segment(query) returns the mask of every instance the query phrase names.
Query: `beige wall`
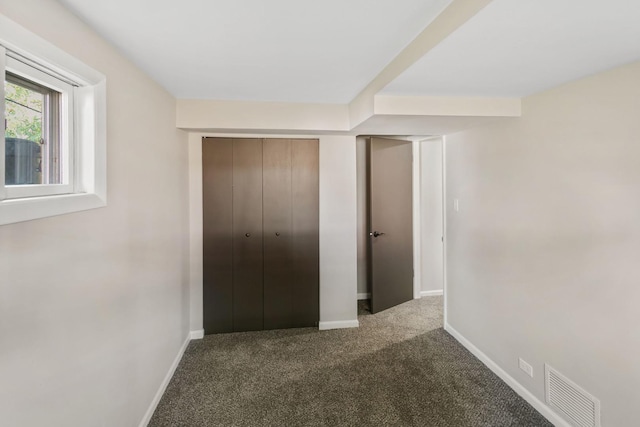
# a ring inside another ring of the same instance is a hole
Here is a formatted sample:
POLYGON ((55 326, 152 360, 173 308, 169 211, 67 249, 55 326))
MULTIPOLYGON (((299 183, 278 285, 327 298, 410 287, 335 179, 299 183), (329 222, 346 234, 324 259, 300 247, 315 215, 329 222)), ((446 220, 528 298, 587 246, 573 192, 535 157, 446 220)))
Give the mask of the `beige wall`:
POLYGON ((358 327, 357 312, 357 236, 356 171, 356 138, 352 136, 320 136, 319 170, 320 186, 319 198, 320 246, 320 328, 325 329, 341 327, 358 327))
POLYGON ((312 104, 265 102, 179 99, 177 103, 177 110, 176 123, 178 128, 187 129, 206 129, 219 132, 231 131, 254 132, 268 132, 273 131, 302 132, 306 131, 323 132, 348 131, 350 127, 347 105, 334 104, 312 104))
POLYGON ((0 0, 0 12, 106 75, 108 88, 108 207, 99 209, 0 227, 0 424, 10 426, 134 426, 139 424, 188 334, 188 289, 187 154, 186 134, 175 129, 175 100, 56 2, 47 0, 0 0))
POLYGON ((635 426, 640 418, 640 365, 636 362, 640 353, 640 275, 638 265, 640 249, 640 62, 556 88, 524 99, 522 118, 448 136, 446 144, 447 198, 448 323, 539 399, 544 400, 543 363, 549 364, 602 401, 602 426, 615 427, 635 426), (533 380, 518 369, 518 356, 534 366, 533 380), (453 212, 452 199, 460 198, 460 212, 453 212))
POLYGON ((443 290, 443 209, 442 152, 442 137, 420 141, 420 160, 421 164, 420 185, 420 217, 421 225, 420 229, 421 259, 421 293, 432 293, 443 290))

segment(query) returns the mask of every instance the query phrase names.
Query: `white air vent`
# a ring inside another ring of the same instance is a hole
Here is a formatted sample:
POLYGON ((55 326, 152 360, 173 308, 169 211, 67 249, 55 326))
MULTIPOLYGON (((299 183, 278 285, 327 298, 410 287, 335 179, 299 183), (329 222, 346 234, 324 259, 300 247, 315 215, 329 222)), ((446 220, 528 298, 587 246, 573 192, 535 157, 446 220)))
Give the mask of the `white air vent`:
POLYGON ((577 385, 559 373, 550 366, 545 364, 545 380, 546 402, 573 425, 577 427, 600 427, 600 404, 599 400, 592 396, 577 385))

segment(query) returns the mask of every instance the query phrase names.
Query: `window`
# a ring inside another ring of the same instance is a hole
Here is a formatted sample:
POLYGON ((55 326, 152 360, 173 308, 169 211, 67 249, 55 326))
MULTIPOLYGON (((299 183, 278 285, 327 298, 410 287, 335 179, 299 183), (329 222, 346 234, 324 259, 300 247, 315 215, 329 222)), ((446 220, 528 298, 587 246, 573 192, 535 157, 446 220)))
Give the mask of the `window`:
POLYGON ((7 199, 74 193, 73 180, 73 86, 13 58, 7 57, 5 69, 4 92, 5 90, 5 195, 7 199))
POLYGON ((0 88, 0 117, 4 117, 4 131, 0 133, 0 225, 105 206, 106 202, 106 85, 104 76, 42 39, 0 15, 0 70, 4 77, 4 84, 0 88))

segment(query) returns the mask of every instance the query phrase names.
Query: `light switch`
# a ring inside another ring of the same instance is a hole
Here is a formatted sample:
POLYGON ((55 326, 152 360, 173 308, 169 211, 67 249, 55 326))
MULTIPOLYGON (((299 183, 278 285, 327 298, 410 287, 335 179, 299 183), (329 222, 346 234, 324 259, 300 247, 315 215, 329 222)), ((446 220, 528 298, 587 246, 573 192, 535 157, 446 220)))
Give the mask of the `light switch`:
POLYGON ((459 199, 454 199, 454 210, 457 212, 459 212, 459 199))

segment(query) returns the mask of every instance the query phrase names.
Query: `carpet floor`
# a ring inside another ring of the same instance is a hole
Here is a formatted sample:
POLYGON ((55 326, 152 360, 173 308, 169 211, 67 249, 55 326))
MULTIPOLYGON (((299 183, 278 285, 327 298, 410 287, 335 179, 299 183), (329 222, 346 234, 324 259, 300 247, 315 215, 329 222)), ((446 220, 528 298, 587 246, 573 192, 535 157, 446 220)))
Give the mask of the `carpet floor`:
POLYGON ((442 329, 442 297, 429 297, 409 302, 374 315, 369 314, 365 306, 359 306, 360 328, 325 331, 309 328, 211 335, 190 343, 179 366, 153 416, 149 426, 456 426, 553 426, 534 409, 442 329))

